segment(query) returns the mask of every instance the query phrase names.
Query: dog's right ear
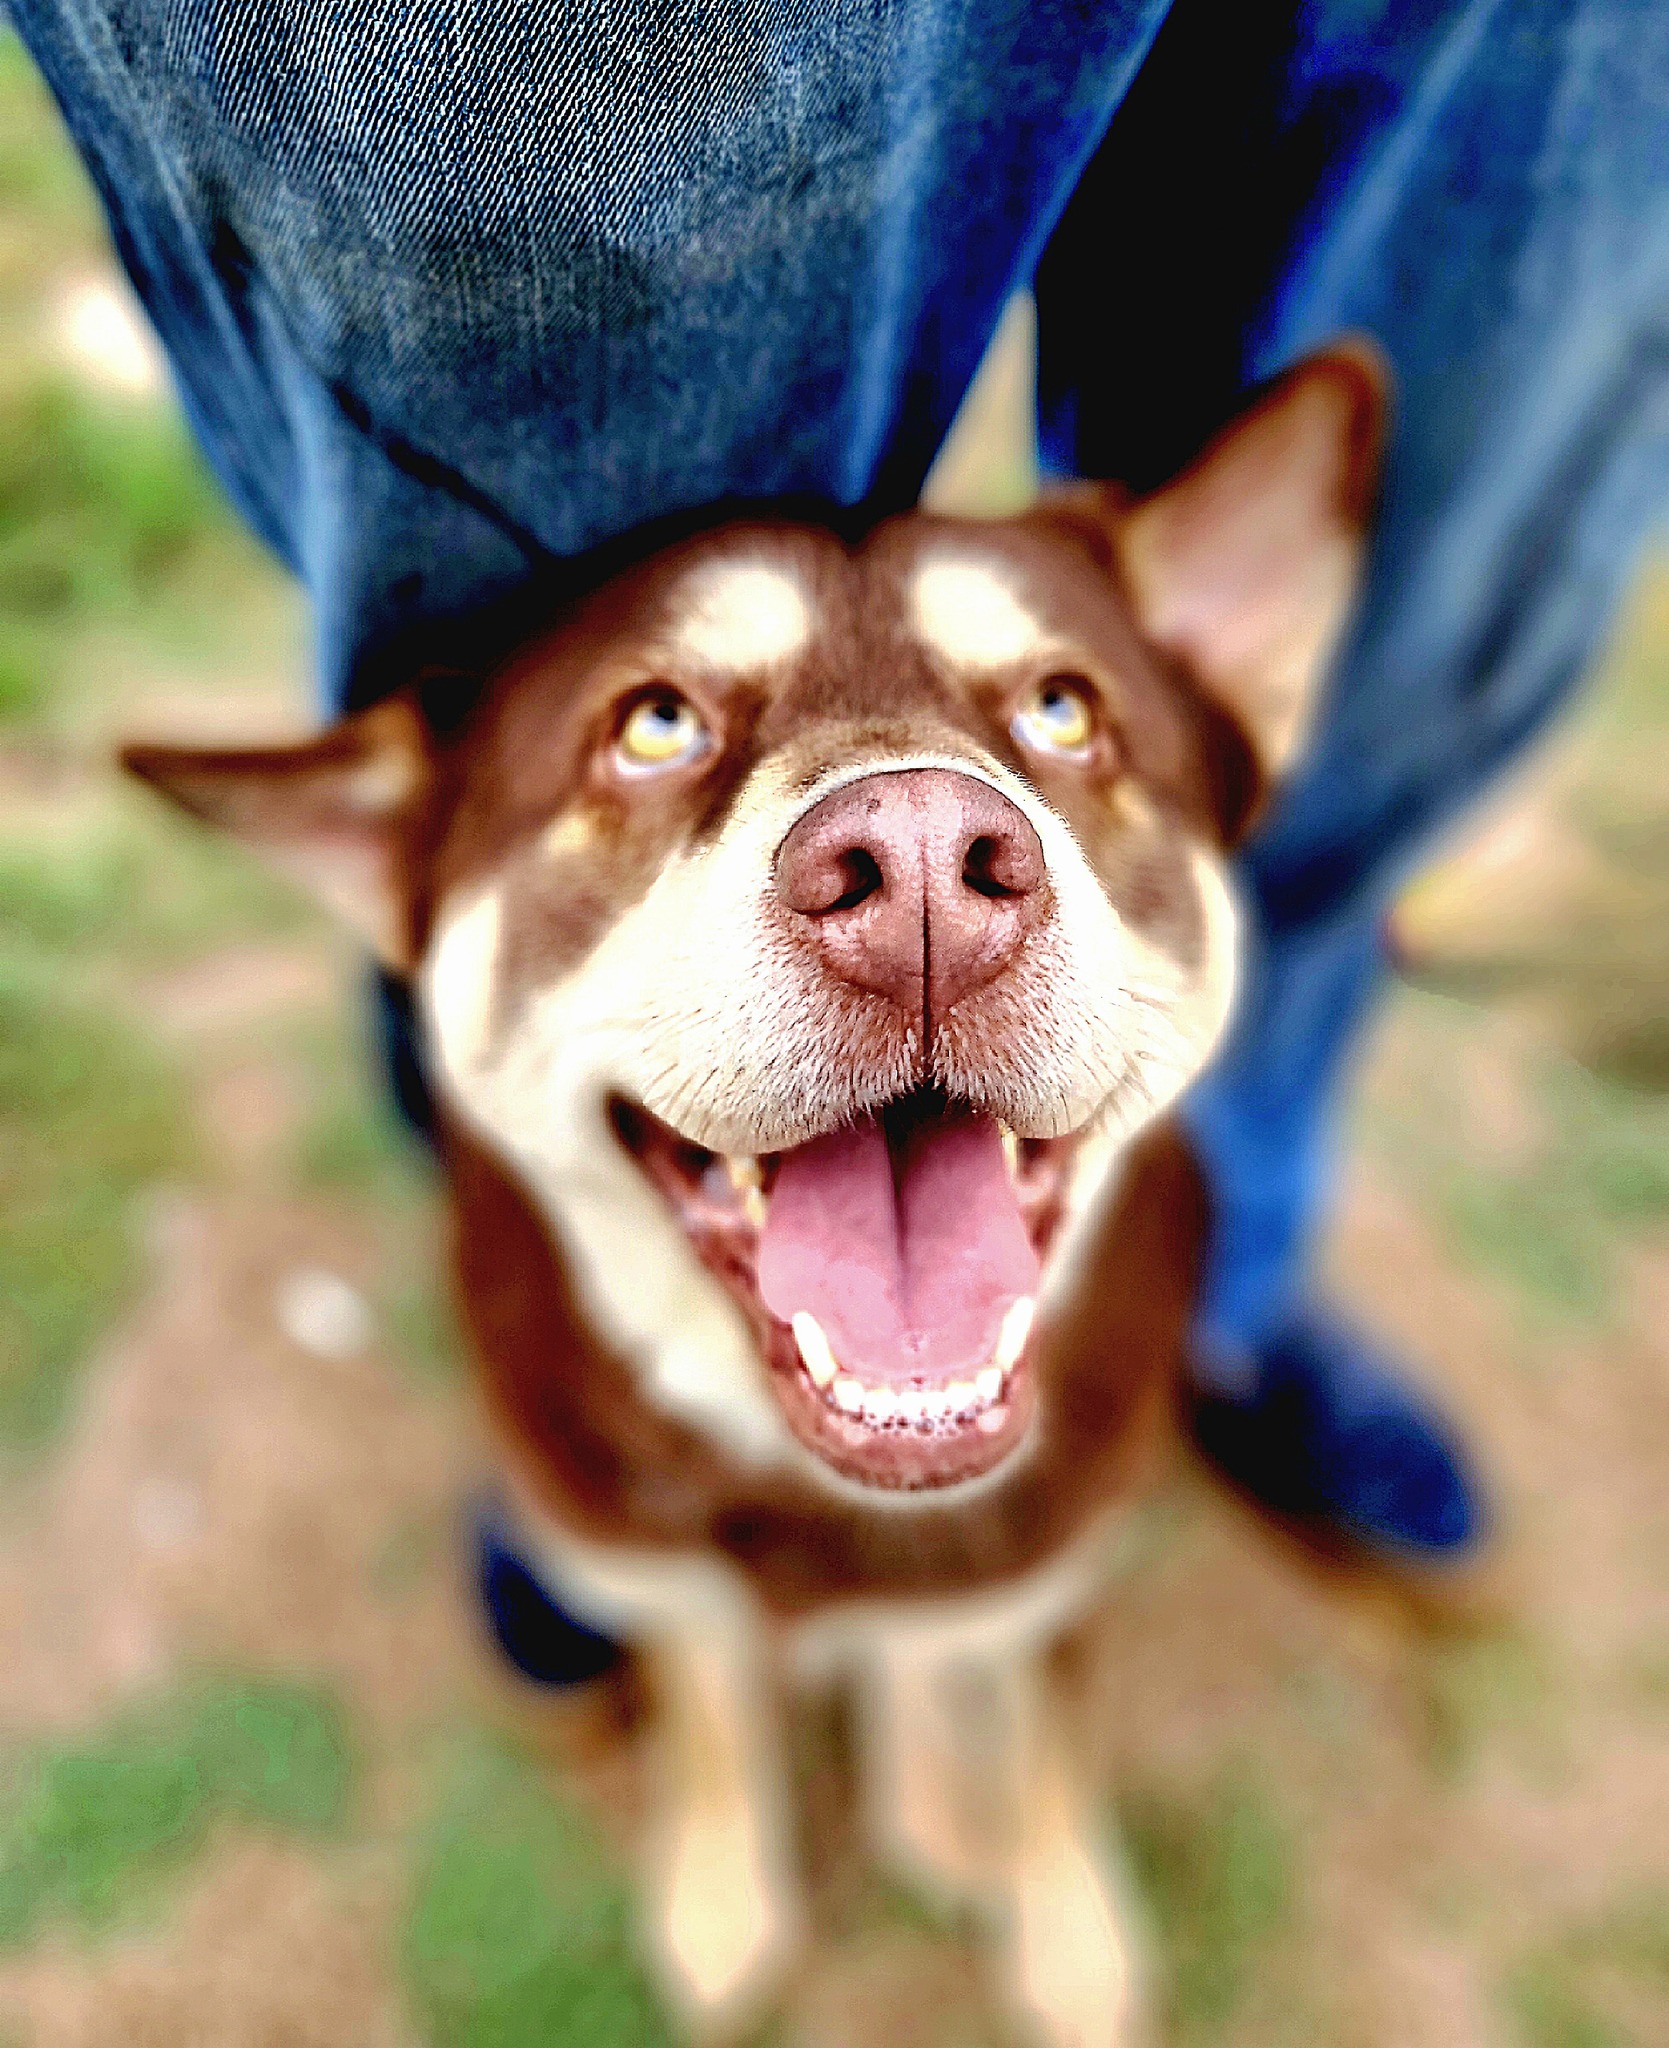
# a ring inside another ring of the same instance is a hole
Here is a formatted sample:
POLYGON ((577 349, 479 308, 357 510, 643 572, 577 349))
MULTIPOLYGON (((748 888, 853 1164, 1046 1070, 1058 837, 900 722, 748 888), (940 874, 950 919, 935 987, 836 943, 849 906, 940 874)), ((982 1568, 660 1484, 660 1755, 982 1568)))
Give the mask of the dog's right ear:
POLYGON ((1181 663, 1205 696, 1236 723, 1248 744, 1257 773, 1249 809, 1287 772, 1307 736, 1336 643, 1351 611, 1377 491, 1390 385, 1389 366, 1371 340, 1350 336, 1298 363, 1269 386, 1174 479, 1138 501, 1118 484, 1072 486, 1044 500, 1042 516, 1066 519, 1119 575, 1140 627, 1151 641, 1181 663))
POLYGON ((242 749, 209 749, 132 743, 121 750, 123 766, 199 818, 249 843, 270 865, 295 880, 372 945, 385 964, 402 973, 411 969, 410 915, 403 870, 411 829, 432 780, 432 752, 424 722, 409 694, 402 692, 293 745, 242 749))
POLYGON ((1352 336, 1296 364, 1214 439, 1188 469, 1143 501, 1115 507, 1114 546, 1140 621, 1151 638, 1187 663, 1196 680, 1243 726, 1267 783, 1285 773, 1307 734, 1327 668, 1355 596, 1378 480, 1389 388, 1389 366, 1372 342, 1352 336))

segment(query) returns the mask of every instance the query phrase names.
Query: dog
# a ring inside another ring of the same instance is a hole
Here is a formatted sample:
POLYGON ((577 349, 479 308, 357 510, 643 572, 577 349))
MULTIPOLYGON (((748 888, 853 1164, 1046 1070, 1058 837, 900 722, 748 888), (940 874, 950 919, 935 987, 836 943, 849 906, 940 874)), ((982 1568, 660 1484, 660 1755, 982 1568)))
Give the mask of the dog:
POLYGON ((856 1703, 864 1822, 881 1859, 987 1914, 1003 1990, 1029 2035, 1056 2048, 1127 2039, 1135 1974, 1126 1917, 1079 1771, 1052 1648, 1097 1595, 1110 1541, 1170 1416, 1206 1228, 1205 1194, 1170 1111, 1213 1054, 1231 1012, 1239 951, 1228 857, 1300 751, 1356 584, 1377 483, 1386 380, 1371 347, 1344 341, 1282 375, 1169 484, 1139 500, 1113 485, 1070 486, 1005 520, 903 514, 852 536, 792 519, 731 520, 649 554, 585 592, 493 669, 467 719, 439 732, 409 687, 296 746, 233 751, 135 745, 126 766, 195 814, 250 841, 345 918, 414 989, 454 1216, 457 1291, 508 1493, 541 1577, 572 1613, 639 1648, 652 1677, 664 1757, 647 1916, 665 1984, 692 2024, 719 2035, 757 2011, 805 1937, 783 1753, 782 1700, 809 1677, 838 1678, 856 1703))

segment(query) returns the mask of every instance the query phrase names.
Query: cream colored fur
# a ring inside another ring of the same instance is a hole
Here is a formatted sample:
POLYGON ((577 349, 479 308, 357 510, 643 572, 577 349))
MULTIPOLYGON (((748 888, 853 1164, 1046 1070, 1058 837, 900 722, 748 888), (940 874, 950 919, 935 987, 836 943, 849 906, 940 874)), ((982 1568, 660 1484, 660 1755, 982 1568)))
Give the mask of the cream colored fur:
POLYGON ((792 1961, 806 1924, 790 1849, 790 1800, 779 1715, 797 1687, 850 1683, 856 1691, 860 1795, 870 1840, 881 1863, 950 1904, 975 1907, 990 1924, 1004 1996, 1040 2048, 1115 2048, 1123 2041, 1136 1973, 1132 1936, 1111 1847, 1076 1772, 1048 1650, 1112 1575, 1125 1520, 1113 1515, 1028 1579, 997 1591, 914 1603, 856 1601, 791 1627, 768 1623, 736 1570, 715 1557, 636 1553, 582 1541, 547 1516, 509 1445, 504 1448, 518 1523, 544 1583, 577 1616, 644 1646, 661 1714, 656 1807, 645 1846, 652 1938, 663 1976, 686 2015, 710 2033, 733 2030, 764 2003, 792 1961))
POLYGON ((683 604, 675 629, 675 645, 699 661, 722 670, 743 671, 788 658, 803 649, 811 633, 811 613, 799 577, 783 565, 747 558, 722 560, 702 567, 680 594, 683 604))
POLYGON ((928 558, 914 573, 910 593, 913 620, 923 640, 945 659, 977 671, 1000 668, 1037 654, 1049 644, 1051 636, 1022 600, 1008 575, 986 560, 960 552, 948 551, 928 558))

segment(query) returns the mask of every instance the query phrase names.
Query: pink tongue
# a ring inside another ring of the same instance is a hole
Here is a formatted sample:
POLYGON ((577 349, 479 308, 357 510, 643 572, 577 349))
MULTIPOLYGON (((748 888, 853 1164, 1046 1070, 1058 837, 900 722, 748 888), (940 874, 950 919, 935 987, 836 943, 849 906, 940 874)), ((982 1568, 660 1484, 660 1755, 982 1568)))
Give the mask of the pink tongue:
POLYGON ((762 1299, 780 1321, 806 1310, 818 1320, 840 1365, 871 1382, 969 1377, 990 1359, 1005 1310, 1017 1297, 1036 1294, 1039 1266, 1018 1209, 997 1126, 991 1118, 962 1111, 921 1119, 893 1149, 877 1118, 815 1140, 784 1154, 771 1195, 757 1269, 762 1299))

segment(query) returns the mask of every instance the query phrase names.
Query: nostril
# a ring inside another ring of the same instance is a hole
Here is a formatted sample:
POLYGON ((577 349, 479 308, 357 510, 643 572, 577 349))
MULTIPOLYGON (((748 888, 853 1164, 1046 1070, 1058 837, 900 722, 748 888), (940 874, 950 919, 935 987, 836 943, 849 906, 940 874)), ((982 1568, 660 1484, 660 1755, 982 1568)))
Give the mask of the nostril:
POLYGON ((964 886, 989 900, 1028 895, 1037 884, 1031 863, 1017 856, 1017 850, 1000 835, 987 833, 974 836, 964 854, 962 876, 964 886))
POLYGON ((1001 853, 994 835, 983 834, 975 837, 969 844, 964 855, 962 877, 964 885, 982 896, 997 898, 1010 893, 995 870, 1001 853))
POLYGON ((880 866, 874 855, 864 847, 853 847, 844 851, 837 859, 838 875, 844 887, 825 907, 827 913, 856 908, 883 888, 884 880, 880 866))

